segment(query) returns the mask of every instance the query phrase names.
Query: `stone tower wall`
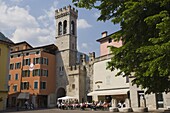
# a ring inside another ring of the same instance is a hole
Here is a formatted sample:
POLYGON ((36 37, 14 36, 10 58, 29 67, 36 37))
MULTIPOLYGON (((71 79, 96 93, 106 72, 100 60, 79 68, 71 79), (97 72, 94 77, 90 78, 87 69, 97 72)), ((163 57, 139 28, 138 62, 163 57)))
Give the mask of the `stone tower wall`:
MULTIPOLYGON (((55 11, 56 27, 56 45, 58 48, 58 52, 56 53, 57 65, 56 63, 57 79, 56 84, 57 88, 56 91, 56 95, 61 92, 57 92, 60 88, 64 88, 66 94, 62 96, 68 95, 69 96, 78 95, 77 92, 79 92, 75 90, 77 86, 79 83, 79 71, 75 73, 70 75, 69 72, 70 72, 69 68, 70 66, 74 66, 76 65, 77 57, 77 23, 78 11, 71 7, 72 6, 68 6, 63 8, 62 8, 55 11), (71 31, 71 26, 72 20, 74 23, 74 35, 71 31), (62 29, 62 33, 59 34, 59 23, 62 23, 62 29), (67 22, 66 27, 66 33, 63 32, 64 30, 64 22, 67 22), (72 88, 75 83, 75 88, 73 91, 72 88)), ((77 90, 79 90, 78 87, 77 90)))

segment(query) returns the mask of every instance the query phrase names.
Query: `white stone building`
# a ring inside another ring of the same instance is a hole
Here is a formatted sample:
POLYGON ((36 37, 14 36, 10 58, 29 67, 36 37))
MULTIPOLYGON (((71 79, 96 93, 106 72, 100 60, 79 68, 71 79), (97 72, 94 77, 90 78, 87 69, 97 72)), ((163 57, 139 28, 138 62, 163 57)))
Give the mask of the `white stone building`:
POLYGON ((120 102, 125 102, 128 104, 129 102, 127 98, 128 98, 127 92, 130 90, 129 85, 129 79, 126 77, 122 78, 124 77, 119 76, 117 77, 115 76, 119 70, 115 70, 111 72, 111 71, 106 69, 107 67, 107 62, 111 60, 112 55, 108 52, 110 52, 107 47, 108 45, 112 45, 112 46, 116 44, 117 46, 119 45, 120 47, 121 43, 122 42, 116 43, 110 38, 110 34, 109 36, 107 36, 107 32, 103 32, 102 34, 102 38, 96 41, 100 42, 100 56, 96 58, 95 58, 93 66, 93 91, 89 93, 88 92, 88 96, 92 96, 92 99, 95 101, 105 101, 111 102, 112 100, 112 106, 116 107, 119 101, 120 102))
POLYGON ((111 72, 111 71, 106 69, 107 65, 107 62, 111 60, 111 56, 109 48, 106 47, 109 46, 113 46, 118 47, 122 46, 122 42, 115 42, 109 37, 113 34, 107 35, 107 31, 102 33, 102 38, 101 38, 96 41, 100 42, 100 57, 95 58, 93 66, 93 91, 87 95, 92 96, 93 100, 97 101, 102 100, 107 98, 107 96, 110 96, 110 101, 112 98, 112 107, 116 107, 116 106, 120 100, 121 101, 125 102, 126 106, 126 107, 130 107, 134 110, 132 111, 148 110, 144 108, 148 108, 150 110, 161 109, 165 109, 170 108, 170 93, 166 94, 165 93, 153 94, 145 95, 145 89, 140 88, 142 87, 137 87, 136 85, 132 85, 131 81, 135 78, 131 77, 130 78, 126 77, 122 77, 122 76, 115 77, 116 73, 120 70, 115 70, 111 72))

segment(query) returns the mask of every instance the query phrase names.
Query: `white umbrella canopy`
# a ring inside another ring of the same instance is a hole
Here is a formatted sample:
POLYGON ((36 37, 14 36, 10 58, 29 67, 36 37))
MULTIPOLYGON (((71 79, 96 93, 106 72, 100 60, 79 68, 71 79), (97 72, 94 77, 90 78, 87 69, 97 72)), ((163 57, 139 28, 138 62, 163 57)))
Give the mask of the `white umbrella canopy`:
POLYGON ((78 99, 76 97, 66 96, 62 97, 57 99, 60 100, 67 100, 74 99, 78 99))

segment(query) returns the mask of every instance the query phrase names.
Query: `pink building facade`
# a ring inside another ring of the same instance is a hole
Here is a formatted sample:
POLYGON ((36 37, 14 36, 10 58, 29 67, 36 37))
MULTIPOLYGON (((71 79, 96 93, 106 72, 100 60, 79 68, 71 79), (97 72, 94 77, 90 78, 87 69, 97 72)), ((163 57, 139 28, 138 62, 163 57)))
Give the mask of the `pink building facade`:
POLYGON ((116 42, 117 41, 113 41, 115 40, 110 37, 112 34, 108 35, 107 36, 107 31, 106 31, 102 33, 102 38, 101 38, 97 40, 100 44, 100 56, 103 56, 111 53, 110 49, 108 48, 109 46, 120 47, 122 46, 122 41, 116 42))

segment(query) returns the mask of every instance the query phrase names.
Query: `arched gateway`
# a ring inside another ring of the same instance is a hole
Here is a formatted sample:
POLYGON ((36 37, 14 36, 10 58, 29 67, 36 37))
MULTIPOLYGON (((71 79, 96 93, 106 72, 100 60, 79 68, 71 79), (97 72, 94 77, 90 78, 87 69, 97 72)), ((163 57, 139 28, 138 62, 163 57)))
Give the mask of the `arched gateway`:
POLYGON ((57 98, 63 97, 66 96, 66 92, 64 88, 59 88, 57 91, 57 98))

